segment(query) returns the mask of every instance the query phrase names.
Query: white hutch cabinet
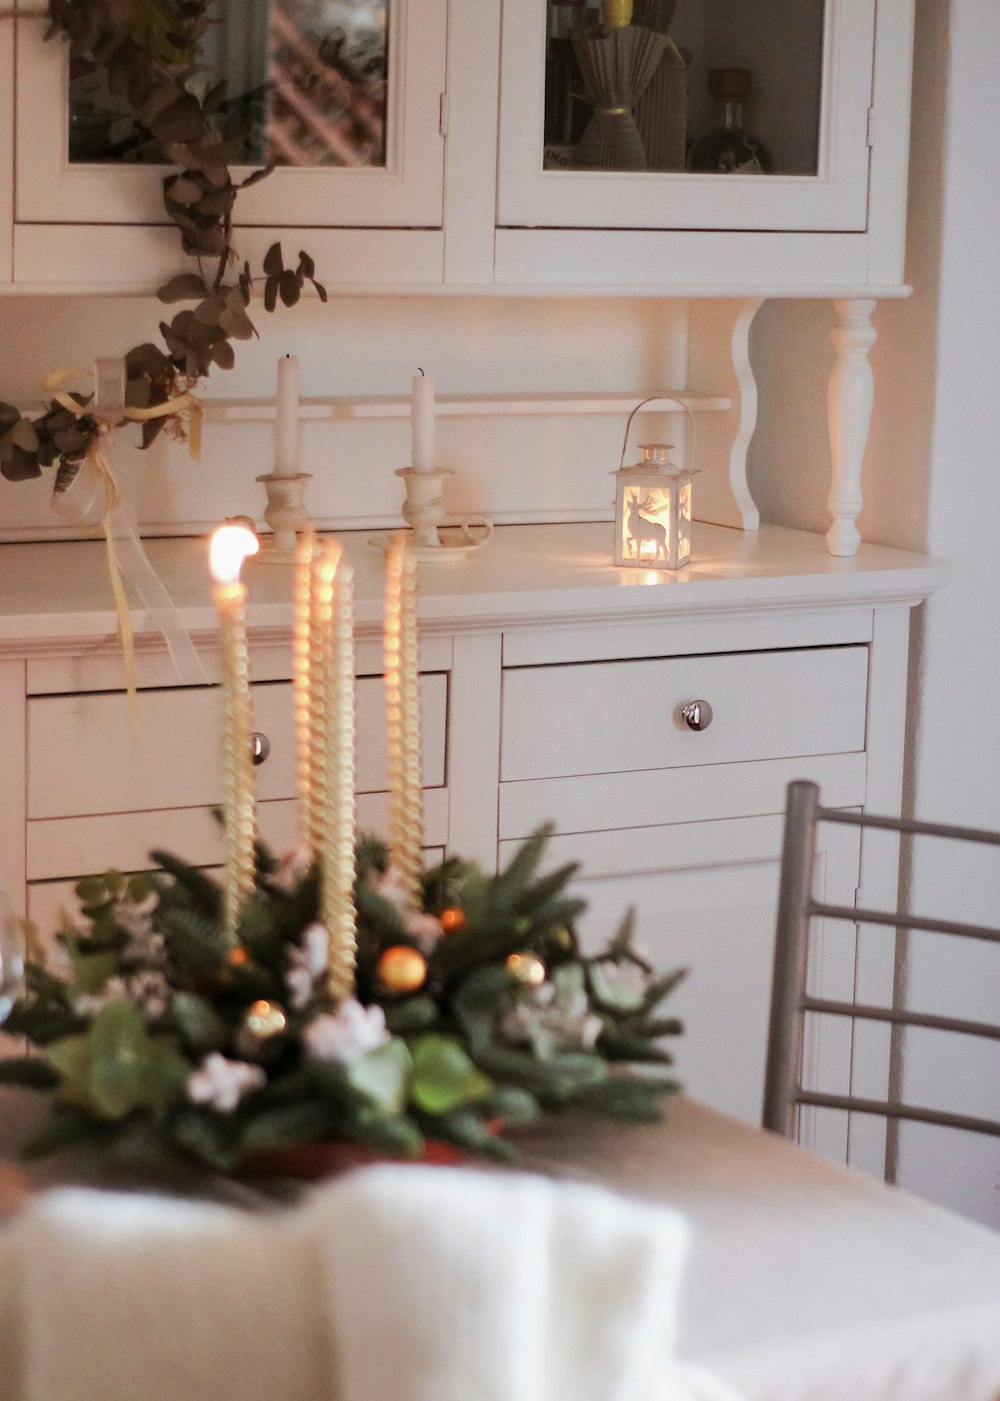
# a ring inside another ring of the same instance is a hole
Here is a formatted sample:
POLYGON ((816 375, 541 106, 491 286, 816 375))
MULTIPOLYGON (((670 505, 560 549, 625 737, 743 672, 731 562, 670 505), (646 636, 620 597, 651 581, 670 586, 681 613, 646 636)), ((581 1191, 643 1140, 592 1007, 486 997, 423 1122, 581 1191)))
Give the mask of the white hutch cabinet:
MULTIPOLYGON (((383 151, 367 167, 283 169, 239 200, 239 249, 251 256, 298 227, 330 291, 683 298, 673 324, 688 375, 668 388, 698 414, 704 461, 692 564, 674 577, 613 569, 610 524, 510 525, 478 557, 424 572, 421 606, 427 845, 495 864, 543 821, 555 821, 552 860, 581 860, 593 939, 635 902, 642 936, 659 964, 692 968, 675 1001, 690 1027, 679 1048, 679 1070, 694 1093, 751 1121, 759 1116, 782 809, 788 780, 815 778, 828 805, 899 810, 909 611, 947 577, 937 562, 859 545, 860 473, 871 401, 871 315, 879 296, 901 295, 913 0, 676 0, 675 20, 694 84, 712 67, 754 69, 761 102, 750 118, 775 155, 771 175, 580 169, 546 157, 546 4, 533 0, 389 0, 389 63, 383 151), (748 336, 760 300, 770 295, 832 297, 838 310, 830 396, 834 523, 827 540, 758 525, 744 470, 756 405, 748 336), (692 731, 680 712, 693 699, 710 703, 712 725, 692 731), (791 156, 782 143, 795 122, 807 132, 791 156)), ((156 637, 140 632, 140 736, 130 735, 97 545, 6 543, 0 617, 0 864, 12 894, 46 927, 77 877, 107 864, 141 867, 151 846, 172 846, 210 866, 221 852, 212 820, 216 693, 178 686, 156 637)), ((69 160, 66 56, 24 0, 0 24, 0 222, 0 292, 148 292, 183 266, 174 229, 163 224, 156 167, 69 160)), ((273 750, 261 774, 262 831, 281 846, 294 836, 287 581, 279 570, 251 574, 257 716, 273 750)), ((360 612, 359 691, 372 726, 359 737, 360 820, 378 826, 386 800, 378 724, 380 576, 363 534, 353 538, 360 612)), ((811 976, 827 995, 893 999, 892 951, 861 931, 819 941, 811 976)), ((808 1074, 830 1091, 886 1083, 889 1049, 842 1026, 810 1041, 808 1074)), ((214 619, 193 541, 151 541, 149 551, 214 675, 214 619)), ((820 861, 820 878, 837 902, 895 897, 894 860, 866 864, 855 835, 835 829, 820 861)), ((805 1138, 833 1155, 880 1171, 884 1141, 830 1113, 805 1122, 805 1138)), ((441 405, 452 413, 537 414, 553 407, 511 395, 491 405, 487 384, 479 403, 441 405)), ((564 413, 624 412, 622 394, 607 406, 565 394, 564 413)), ((701 96, 692 100, 690 136, 709 121, 701 96)), ((351 414, 396 412, 358 401, 351 414)))
MULTIPOLYGON (((285 228, 308 228, 322 274, 331 287, 614 287, 689 294, 692 288, 803 293, 818 289, 886 288, 901 282, 913 0, 806 0, 792 8, 767 0, 749 6, 729 0, 677 0, 672 23, 690 61, 691 138, 711 123, 701 92, 708 66, 738 64, 759 74, 760 102, 753 106, 776 152, 774 172, 766 175, 545 168, 546 4, 537 0, 387 0, 388 60, 382 147, 369 162, 350 166, 286 164, 239 199, 240 249, 255 252, 285 228), (784 134, 798 123, 807 134, 785 152, 784 134)), ((102 158, 89 161, 82 146, 71 157, 66 45, 45 41, 37 0, 16 0, 17 19, 0 19, 0 69, 17 80, 0 85, 8 108, 17 101, 12 280, 25 288, 146 290, 178 268, 175 231, 163 226, 159 167, 120 161, 109 138, 102 158)), ((221 12, 250 27, 245 5, 219 0, 221 12)), ((316 133, 326 113, 311 109, 297 113, 316 133)), ((86 91, 71 115, 90 115, 86 91)), ((284 69, 262 70, 281 89, 284 69)))

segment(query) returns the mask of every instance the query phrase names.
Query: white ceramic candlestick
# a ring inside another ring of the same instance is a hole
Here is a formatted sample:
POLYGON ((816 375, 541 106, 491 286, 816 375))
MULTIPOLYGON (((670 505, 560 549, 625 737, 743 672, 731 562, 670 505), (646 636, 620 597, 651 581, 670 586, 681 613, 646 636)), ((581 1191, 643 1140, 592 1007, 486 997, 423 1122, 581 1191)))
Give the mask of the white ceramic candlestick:
POLYGON ((277 361, 277 379, 274 468, 272 473, 259 476, 256 480, 264 485, 267 495, 267 506, 264 512, 264 520, 273 532, 271 539, 263 541, 261 552, 256 558, 263 563, 294 564, 299 534, 310 525, 304 499, 305 487, 312 475, 299 472, 299 362, 297 356, 285 355, 277 361))

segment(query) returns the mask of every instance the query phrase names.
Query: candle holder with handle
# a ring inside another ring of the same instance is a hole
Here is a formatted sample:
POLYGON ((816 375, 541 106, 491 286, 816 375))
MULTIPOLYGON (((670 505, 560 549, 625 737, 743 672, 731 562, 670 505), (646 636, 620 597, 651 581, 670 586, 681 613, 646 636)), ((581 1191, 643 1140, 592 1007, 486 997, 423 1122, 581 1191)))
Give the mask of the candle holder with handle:
POLYGON ((460 558, 479 549, 488 542, 493 532, 493 523, 479 514, 466 515, 453 526, 445 527, 441 524, 445 514, 443 499, 443 483, 454 474, 449 468, 435 468, 424 470, 409 467, 396 470, 406 487, 406 497, 401 512, 412 532, 411 549, 414 557, 422 561, 460 558))

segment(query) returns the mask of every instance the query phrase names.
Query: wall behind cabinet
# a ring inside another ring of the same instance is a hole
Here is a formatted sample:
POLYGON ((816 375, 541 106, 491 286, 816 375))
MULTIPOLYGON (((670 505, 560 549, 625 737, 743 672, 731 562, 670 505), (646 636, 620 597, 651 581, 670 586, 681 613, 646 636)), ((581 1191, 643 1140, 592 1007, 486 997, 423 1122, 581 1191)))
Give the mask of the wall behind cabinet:
MULTIPOLYGON (((996 327, 1000 322, 1000 268, 995 231, 1000 223, 1000 161, 988 135, 994 128, 994 57, 1000 48, 1000 9, 993 0, 918 0, 907 262, 914 293, 909 302, 884 304, 876 313, 876 401, 865 471, 865 507, 859 523, 865 540, 941 555, 954 563, 951 583, 915 613, 908 748, 908 804, 917 816, 1000 829, 1000 555, 998 551, 1000 398, 997 392, 996 327)), ((771 304, 758 317, 753 345, 761 387, 761 421, 752 452, 752 476, 764 519, 816 529, 824 524, 821 502, 826 446, 816 426, 824 398, 830 308, 802 303, 771 304)), ((1000 1228, 1000 1151, 995 1140, 906 1125, 897 1144, 897 1178, 902 1185, 1000 1228)), ((898 1073, 904 1094, 917 1103, 1000 1117, 1000 1048, 980 1054, 967 1039, 911 1033, 903 1047, 898 1073)), ((901 983, 911 1007, 971 1018, 995 1018, 1000 1001, 1000 958, 997 949, 920 938, 907 950, 901 983)), ((1000 861, 995 857, 957 870, 953 854, 927 843, 916 851, 908 880, 913 906, 994 925, 1000 922, 1000 861)))

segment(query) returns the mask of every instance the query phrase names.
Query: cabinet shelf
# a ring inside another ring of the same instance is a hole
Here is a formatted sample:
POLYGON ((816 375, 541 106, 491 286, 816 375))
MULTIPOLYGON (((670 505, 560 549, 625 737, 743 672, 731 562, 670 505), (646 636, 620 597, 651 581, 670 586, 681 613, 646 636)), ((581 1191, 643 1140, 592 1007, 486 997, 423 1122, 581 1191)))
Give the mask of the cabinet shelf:
MULTIPOLYGON (((437 397, 434 414, 442 418, 524 417, 628 414, 644 396, 641 392, 629 393, 606 393, 461 395, 437 397)), ((299 418, 303 421, 331 421, 359 419, 404 419, 410 417, 410 396, 367 396, 304 400, 300 403, 299 418)), ((273 421, 277 414, 273 400, 218 400, 205 401, 205 419, 210 422, 233 423, 273 421)), ((730 397, 665 393, 639 411, 660 413, 684 410, 694 413, 727 413, 733 405, 730 397)))

